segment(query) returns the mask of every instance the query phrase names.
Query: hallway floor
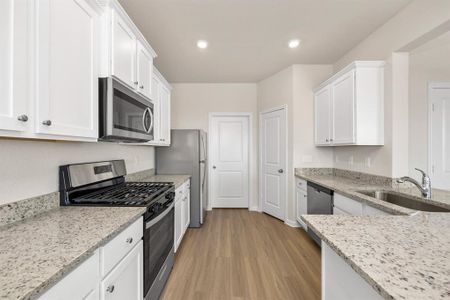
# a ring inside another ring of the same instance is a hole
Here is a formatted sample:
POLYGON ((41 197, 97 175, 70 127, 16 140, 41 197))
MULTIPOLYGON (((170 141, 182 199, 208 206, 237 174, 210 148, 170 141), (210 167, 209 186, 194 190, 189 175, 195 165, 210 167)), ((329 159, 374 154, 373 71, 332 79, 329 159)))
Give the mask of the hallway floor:
POLYGON ((246 209, 215 209, 208 213, 205 224, 199 229, 188 229, 180 247, 176 254, 175 265, 161 298, 165 300, 180 299, 294 299, 320 299, 320 250, 302 229, 289 227, 279 220, 265 214, 254 212, 250 212, 246 209))

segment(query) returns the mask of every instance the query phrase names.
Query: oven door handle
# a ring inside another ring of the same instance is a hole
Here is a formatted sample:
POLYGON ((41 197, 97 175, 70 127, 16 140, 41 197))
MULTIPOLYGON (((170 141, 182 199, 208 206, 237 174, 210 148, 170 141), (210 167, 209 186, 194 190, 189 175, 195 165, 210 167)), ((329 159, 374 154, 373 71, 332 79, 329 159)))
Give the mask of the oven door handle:
POLYGON ((157 223, 167 215, 171 210, 174 206, 174 203, 172 203, 166 210, 155 218, 146 223, 146 224, 145 228, 148 229, 157 223))

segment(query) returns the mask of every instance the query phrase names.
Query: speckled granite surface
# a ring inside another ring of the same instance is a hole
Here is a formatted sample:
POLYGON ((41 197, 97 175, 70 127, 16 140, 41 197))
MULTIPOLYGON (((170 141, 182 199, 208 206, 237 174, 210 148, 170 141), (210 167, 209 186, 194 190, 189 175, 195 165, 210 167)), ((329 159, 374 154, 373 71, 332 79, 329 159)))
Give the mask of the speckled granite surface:
POLYGON ((450 215, 443 213, 420 213, 413 216, 350 216, 336 215, 332 216, 314 215, 305 215, 301 217, 317 234, 382 296, 386 299, 450 299, 450 215))
POLYGON ((52 193, 27 199, 19 201, 6 204, 0 206, 0 226, 8 224, 28 218, 29 218, 52 209, 59 207, 59 192, 52 193))
POLYGON ((60 207, 28 219, 0 227, 0 299, 34 299, 85 260, 98 248, 106 243, 139 217, 146 211, 144 207, 60 207))
POLYGON ((367 190, 387 190, 407 194, 422 202, 435 204, 446 208, 450 208, 450 191, 446 191, 433 189, 432 199, 426 199, 421 196, 419 190, 415 187, 410 187, 410 185, 405 185, 405 188, 401 185, 394 183, 392 178, 378 176, 362 173, 341 170, 335 171, 325 168, 323 172, 321 169, 295 169, 295 175, 308 181, 313 182, 333 190, 338 193, 355 200, 385 211, 392 214, 407 215, 417 212, 414 210, 399 206, 380 200, 359 193, 356 191, 367 190))

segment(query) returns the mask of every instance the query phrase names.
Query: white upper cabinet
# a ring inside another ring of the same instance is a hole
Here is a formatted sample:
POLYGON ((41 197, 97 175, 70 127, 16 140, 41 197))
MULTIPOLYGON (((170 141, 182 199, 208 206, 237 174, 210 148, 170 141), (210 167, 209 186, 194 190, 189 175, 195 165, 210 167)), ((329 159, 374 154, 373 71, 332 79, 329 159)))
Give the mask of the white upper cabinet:
POLYGON ((159 101, 160 99, 160 131, 160 141, 166 144, 170 144, 170 90, 166 85, 162 85, 161 87, 159 101))
POLYGON ((154 132, 154 141, 148 143, 151 145, 162 146, 170 146, 170 133, 171 127, 170 123, 171 121, 170 117, 171 113, 171 87, 170 85, 156 68, 154 68, 152 79, 152 100, 154 104, 154 115, 155 119, 154 132))
POLYGON ((136 73, 136 36, 123 19, 119 16, 117 12, 112 11, 112 29, 111 50, 112 54, 111 67, 111 74, 132 88, 137 88, 136 73))
POLYGON ((153 61, 156 56, 155 52, 139 30, 120 5, 116 0, 105 0, 101 2, 105 9, 105 13, 103 16, 103 44, 101 66, 101 77, 113 76, 121 81, 132 89, 150 100, 152 95, 152 83, 153 61))
POLYGON ((348 145, 384 145, 384 62, 380 61, 356 61, 339 72, 318 87, 315 91, 314 102, 315 100, 315 143, 319 146, 327 145, 331 146, 348 145))
POLYGON ((331 111, 331 103, 332 99, 330 86, 326 86, 314 94, 315 104, 315 141, 316 145, 326 145, 330 143, 330 134, 331 122, 332 122, 330 113, 331 111))
POLYGON ((153 57, 142 44, 143 43, 137 42, 137 74, 138 92, 150 99, 152 98, 152 85, 153 63, 153 57))
POLYGON ((36 11, 36 50, 37 55, 36 68, 37 73, 36 116, 35 120, 36 132, 51 135, 58 135, 97 138, 98 134, 98 66, 100 11, 94 8, 89 0, 37 0, 36 11))
POLYGON ((27 130, 31 120, 27 103, 28 82, 27 77, 27 35, 27 0, 2 0, 0 3, 0 38, 1 42, 0 51, 0 130, 24 131, 27 130))

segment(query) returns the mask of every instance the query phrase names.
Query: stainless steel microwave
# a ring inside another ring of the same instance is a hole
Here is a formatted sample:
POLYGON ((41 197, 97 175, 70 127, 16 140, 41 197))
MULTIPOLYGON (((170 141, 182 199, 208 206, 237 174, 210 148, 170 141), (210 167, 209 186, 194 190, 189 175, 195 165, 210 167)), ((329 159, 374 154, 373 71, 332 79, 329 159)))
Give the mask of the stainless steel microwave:
POLYGON ((154 125, 153 104, 128 87, 112 77, 99 78, 99 140, 115 142, 145 142, 153 140, 153 129, 154 125))

